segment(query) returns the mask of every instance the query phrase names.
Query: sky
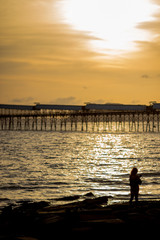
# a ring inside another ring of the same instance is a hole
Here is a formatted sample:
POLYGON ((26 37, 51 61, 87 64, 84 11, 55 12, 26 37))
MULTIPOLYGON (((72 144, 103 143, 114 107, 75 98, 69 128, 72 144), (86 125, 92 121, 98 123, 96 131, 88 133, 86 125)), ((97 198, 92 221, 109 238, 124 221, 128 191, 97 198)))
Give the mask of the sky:
POLYGON ((36 102, 43 104, 83 104, 87 102, 98 103, 148 104, 152 101, 160 102, 160 0, 65 0, 1 0, 0 7, 0 104, 32 104, 36 102))

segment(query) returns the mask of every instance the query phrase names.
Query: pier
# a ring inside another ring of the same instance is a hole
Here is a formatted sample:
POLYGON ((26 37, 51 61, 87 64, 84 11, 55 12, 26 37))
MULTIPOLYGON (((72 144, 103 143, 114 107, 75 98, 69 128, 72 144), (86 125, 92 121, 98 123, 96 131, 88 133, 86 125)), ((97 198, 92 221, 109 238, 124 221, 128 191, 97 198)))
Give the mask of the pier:
POLYGON ((3 131, 69 131, 92 132, 160 132, 160 104, 155 104, 151 106, 139 105, 106 104, 88 104, 83 106, 69 105, 45 105, 39 104, 31 106, 23 105, 10 105, 0 104, 0 130, 3 131))

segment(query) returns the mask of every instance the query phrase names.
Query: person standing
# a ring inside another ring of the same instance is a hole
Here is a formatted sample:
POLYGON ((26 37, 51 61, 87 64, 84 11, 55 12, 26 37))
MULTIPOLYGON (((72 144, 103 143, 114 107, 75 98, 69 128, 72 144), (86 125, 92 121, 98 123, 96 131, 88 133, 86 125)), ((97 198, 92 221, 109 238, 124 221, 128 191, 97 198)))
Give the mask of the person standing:
POLYGON ((131 204, 135 196, 135 201, 138 202, 139 186, 139 184, 140 186, 142 182, 140 178, 142 176, 137 174, 138 173, 138 169, 134 167, 131 172, 130 177, 130 187, 131 195, 130 202, 131 204))

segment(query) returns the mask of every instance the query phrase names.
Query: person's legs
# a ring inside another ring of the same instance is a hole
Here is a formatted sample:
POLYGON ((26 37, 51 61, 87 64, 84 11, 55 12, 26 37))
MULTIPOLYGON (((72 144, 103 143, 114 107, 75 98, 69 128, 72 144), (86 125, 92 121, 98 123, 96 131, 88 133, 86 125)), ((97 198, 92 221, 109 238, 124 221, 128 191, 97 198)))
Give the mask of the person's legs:
POLYGON ((135 201, 138 202, 138 191, 136 191, 135 194, 135 201))
POLYGON ((134 197, 134 193, 131 189, 131 192, 130 203, 131 205, 134 197))

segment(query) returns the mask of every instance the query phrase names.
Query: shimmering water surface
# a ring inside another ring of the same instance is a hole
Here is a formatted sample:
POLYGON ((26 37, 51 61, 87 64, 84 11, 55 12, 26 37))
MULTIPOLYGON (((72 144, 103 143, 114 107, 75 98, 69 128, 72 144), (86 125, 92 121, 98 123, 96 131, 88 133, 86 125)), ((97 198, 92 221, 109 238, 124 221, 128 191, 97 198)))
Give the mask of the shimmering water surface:
POLYGON ((160 134, 156 133, 100 133, 61 132, 54 132, 10 131, 6 132, 0 131, 0 174, 1 178, 0 183, 0 206, 17 201, 30 200, 47 200, 55 202, 54 199, 66 196, 91 192, 97 196, 107 195, 111 197, 110 202, 117 201, 129 200, 129 174, 133 166, 136 166, 142 175, 142 185, 140 188, 140 199, 160 199, 160 134))

